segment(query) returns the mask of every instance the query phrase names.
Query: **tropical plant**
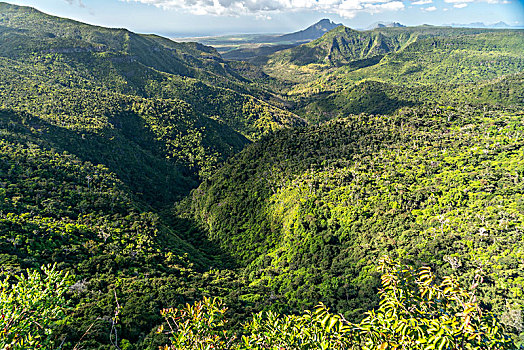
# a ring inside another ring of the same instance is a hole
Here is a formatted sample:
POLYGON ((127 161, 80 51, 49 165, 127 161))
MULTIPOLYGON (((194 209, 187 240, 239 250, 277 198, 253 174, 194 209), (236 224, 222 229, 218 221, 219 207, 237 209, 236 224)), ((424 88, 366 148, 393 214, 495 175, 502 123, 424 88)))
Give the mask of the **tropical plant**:
POLYGON ((369 312, 366 317, 358 326, 358 336, 365 349, 511 349, 515 346, 504 333, 504 327, 493 313, 483 308, 473 292, 482 277, 478 275, 470 291, 461 288, 455 278, 448 276, 438 282, 428 266, 417 270, 412 267, 404 266, 384 256, 379 263, 383 288, 380 292, 381 300, 378 310, 369 312))
POLYGON ((27 275, 14 276, 16 282, 12 283, 13 277, 0 273, 0 348, 12 350, 17 349, 31 349, 40 348, 47 349, 54 348, 58 341, 54 338, 53 331, 56 327, 66 316, 67 303, 65 297, 65 293, 70 285, 71 280, 69 274, 58 270, 55 265, 41 267, 41 272, 37 270, 27 270, 27 275))
POLYGON ((514 349, 514 344, 504 332, 504 327, 493 313, 482 307, 473 291, 480 280, 480 276, 469 291, 461 288, 453 277, 445 277, 439 283, 428 266, 417 269, 402 264, 385 256, 379 262, 378 270, 382 273, 382 288, 379 293, 381 298, 380 307, 367 313, 367 317, 359 323, 352 323, 340 315, 331 313, 325 305, 320 304, 312 311, 307 311, 301 315, 280 315, 272 311, 256 313, 244 326, 243 334, 233 334, 223 329, 227 321, 223 318, 226 311, 219 300, 206 298, 192 306, 188 304, 182 309, 166 309, 161 312, 169 326, 172 344, 164 349, 236 349, 240 350, 255 349, 289 350, 294 349, 418 349, 422 350, 437 349, 514 349))
MULTIPOLYGON (((200 350, 215 349, 229 349, 235 337, 228 337, 227 332, 223 329, 227 322, 224 315, 227 310, 223 305, 222 301, 216 298, 212 298, 204 297, 202 301, 197 301, 194 305, 186 304, 184 308, 178 309, 171 308, 162 310, 161 313, 167 323, 168 329, 168 334, 171 334, 171 345, 163 347, 165 350, 172 349, 196 349, 200 350)), ((164 326, 160 326, 158 332, 164 332, 164 326)))

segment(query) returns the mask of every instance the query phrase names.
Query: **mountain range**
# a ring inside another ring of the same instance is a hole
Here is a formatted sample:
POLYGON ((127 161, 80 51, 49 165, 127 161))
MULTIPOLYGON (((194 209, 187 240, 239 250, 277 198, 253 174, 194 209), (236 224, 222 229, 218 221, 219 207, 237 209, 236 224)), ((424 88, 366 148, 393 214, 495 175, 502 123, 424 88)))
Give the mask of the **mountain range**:
POLYGON ((449 24, 449 26, 456 27, 480 28, 504 28, 508 29, 513 28, 515 29, 522 28, 521 26, 512 26, 502 21, 497 22, 489 24, 486 24, 482 22, 475 22, 467 24, 453 23, 449 24))

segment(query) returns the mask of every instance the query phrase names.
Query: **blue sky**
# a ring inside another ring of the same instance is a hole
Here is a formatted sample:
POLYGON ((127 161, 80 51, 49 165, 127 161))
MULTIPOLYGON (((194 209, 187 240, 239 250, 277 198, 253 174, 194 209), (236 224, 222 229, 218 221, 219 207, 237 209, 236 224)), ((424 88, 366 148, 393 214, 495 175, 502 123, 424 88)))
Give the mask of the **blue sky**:
POLYGON ((71 18, 92 24, 113 27, 123 27, 138 32, 155 33, 171 37, 241 33, 283 33, 302 29, 323 18, 329 18, 336 22, 354 28, 364 28, 377 21, 395 21, 407 25, 465 23, 479 22, 492 23, 503 21, 514 26, 524 26, 524 0, 330 0, 8 0, 9 3, 31 6, 50 14, 71 18))

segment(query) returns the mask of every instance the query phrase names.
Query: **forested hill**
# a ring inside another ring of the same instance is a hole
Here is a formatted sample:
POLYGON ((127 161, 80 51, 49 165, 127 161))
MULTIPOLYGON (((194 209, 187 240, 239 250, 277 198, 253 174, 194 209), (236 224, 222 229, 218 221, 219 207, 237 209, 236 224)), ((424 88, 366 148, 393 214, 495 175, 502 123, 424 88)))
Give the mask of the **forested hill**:
POLYGON ((411 44, 424 39, 444 40, 451 38, 462 38, 466 36, 471 36, 501 33, 505 36, 517 33, 523 34, 520 30, 510 30, 502 31, 498 30, 440 27, 425 26, 413 27, 385 27, 367 31, 359 31, 343 26, 338 26, 314 41, 292 48, 278 52, 269 57, 269 64, 275 64, 280 63, 301 66, 309 64, 319 64, 339 66, 347 64, 355 60, 369 59, 375 57, 379 59, 387 53, 401 51, 411 44))
POLYGON ((211 255, 180 238, 172 222, 151 206, 153 193, 145 193, 141 199, 107 166, 83 160, 87 152, 102 153, 111 150, 114 158, 107 163, 114 169, 114 161, 122 167, 134 166, 127 173, 133 180, 135 186, 140 186, 141 172, 168 187, 155 194, 158 202, 162 193, 178 192, 185 188, 177 169, 161 159, 156 159, 134 144, 121 142, 122 136, 107 130, 104 135, 96 136, 85 133, 85 139, 72 130, 50 124, 28 113, 0 108, 0 263, 2 275, 20 275, 26 268, 35 269, 50 263, 56 263, 58 269, 70 272, 74 277, 74 283, 68 293, 68 319, 53 336, 63 339, 65 347, 72 348, 76 345, 91 349, 109 349, 112 318, 118 305, 122 305, 117 331, 120 338, 144 348, 156 349, 167 340, 155 344, 155 326, 161 322, 160 309, 182 302, 198 300, 208 293, 225 296, 235 287, 231 272, 214 271, 203 274, 210 266, 221 267, 227 259, 215 249, 211 255), (222 277, 225 282, 215 288, 211 282, 222 277))
POLYGON ((429 264, 442 274, 457 274, 465 284, 481 269, 486 282, 479 287, 480 297, 502 315, 507 305, 521 302, 523 276, 522 272, 523 184, 524 145, 522 141, 522 109, 512 110, 459 105, 403 109, 391 115, 353 115, 317 126, 281 132, 247 148, 193 192, 186 205, 194 217, 205 225, 209 237, 245 266, 244 275, 250 284, 270 291, 280 307, 307 307, 321 299, 353 320, 374 304, 374 292, 378 282, 372 272, 376 259, 386 253, 399 256, 415 264, 429 264))
MULTIPOLYGON (((179 228, 186 222, 173 220, 165 210, 184 197, 225 160, 253 141, 280 128, 304 125, 304 120, 283 109, 277 97, 255 81, 243 76, 221 59, 214 49, 194 43, 181 44, 155 36, 135 34, 124 29, 102 28, 44 14, 33 9, 0 3, 0 263, 2 272, 17 276, 26 268, 34 269, 49 263, 58 263, 57 268, 70 271, 76 283, 68 293, 68 320, 58 332, 66 347, 108 348, 111 319, 117 305, 122 305, 117 331, 121 338, 142 348, 149 346, 153 349, 166 343, 165 338, 157 343, 154 329, 161 321, 160 309, 186 301, 196 300, 208 294, 228 296, 238 283, 234 271, 217 271, 232 264, 213 244, 194 246, 180 236, 179 228), (224 278, 224 282, 212 287, 211 281, 224 278)), ((255 72, 255 79, 270 79, 255 72)))
MULTIPOLYGON (((96 138, 126 148, 122 143, 131 142, 138 153, 145 153, 160 160, 167 159, 194 181, 206 176, 222 161, 242 148, 246 143, 278 128, 305 124, 303 119, 259 99, 267 95, 229 67, 212 48, 194 43, 179 44, 163 38, 136 34, 123 29, 101 28, 47 15, 30 8, 2 3, 0 25, 0 87, 5 92, 0 97, 3 106, 17 110, 23 110, 54 124, 79 132, 86 130, 96 138), (107 129, 125 135, 116 139, 103 136, 107 129), (260 98, 247 94, 252 88, 260 92, 260 98)), ((130 176, 129 171, 138 174, 139 161, 133 165, 131 160, 123 163, 109 160, 116 157, 102 147, 94 147, 87 153, 83 147, 71 148, 67 151, 81 152, 86 160, 109 165, 133 188, 140 192, 163 193, 167 177, 163 176, 164 170, 156 170, 149 160, 144 162, 151 176, 130 176)), ((175 191, 181 194, 192 186, 182 186, 175 191)))
POLYGON ((1 66, 30 78, 57 86, 94 90, 106 89, 114 92, 156 98, 175 98, 185 100, 200 114, 222 121, 252 140, 264 132, 286 126, 300 125, 303 121, 289 113, 267 104, 260 99, 272 100, 271 95, 257 83, 242 76, 227 64, 213 48, 194 43, 177 43, 157 36, 136 34, 123 29, 102 28, 44 14, 31 8, 15 6, 2 3, 0 9, 0 45, 1 66))
POLYGON ((338 27, 314 42, 275 54, 262 61, 261 67, 267 74, 284 79, 289 83, 283 91, 294 104, 293 111, 312 122, 322 121, 352 113, 391 113, 402 107, 422 105, 428 102, 446 104, 459 101, 481 103, 487 102, 502 105, 523 106, 524 102, 522 94, 522 73, 524 69, 524 30, 459 29, 423 26, 400 28, 380 28, 372 31, 358 32, 345 27, 338 27))
POLYGON ((1 49, 4 57, 18 57, 26 55, 58 53, 68 54, 79 53, 96 53, 100 57, 106 57, 114 61, 140 62, 144 65, 164 72, 193 77, 212 79, 222 79, 226 77, 234 80, 232 75, 228 68, 220 65, 221 58, 213 48, 195 43, 177 43, 158 36, 136 34, 125 29, 113 29, 93 26, 70 20, 47 15, 29 7, 23 7, 1 3, 0 8, 2 15, 0 19, 1 31, 3 37, 1 49))

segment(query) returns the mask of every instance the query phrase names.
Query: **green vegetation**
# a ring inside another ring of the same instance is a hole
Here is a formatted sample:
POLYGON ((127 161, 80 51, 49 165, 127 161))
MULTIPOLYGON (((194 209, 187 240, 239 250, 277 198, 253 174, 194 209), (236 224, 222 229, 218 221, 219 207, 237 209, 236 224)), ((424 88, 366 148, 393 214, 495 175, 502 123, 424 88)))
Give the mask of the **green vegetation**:
MULTIPOLYGON (((402 63, 418 64, 422 59, 428 59, 432 62, 437 62, 448 53, 452 52, 458 54, 465 51, 501 53, 508 52, 521 56, 522 38, 522 31, 516 30, 498 30, 455 28, 425 27, 381 28, 370 31, 361 32, 342 26, 341 25, 315 41, 293 48, 275 53, 269 57, 266 66, 269 71, 274 71, 280 67, 284 69, 294 68, 310 68, 314 71, 321 72, 324 68, 335 67, 344 67, 345 71, 350 71, 375 65, 385 56, 394 58, 402 63), (416 56, 429 51, 439 54, 416 56)), ((444 68, 451 64, 447 63, 440 66, 444 68)), ((387 66, 393 69, 398 67, 392 66, 387 66)))
POLYGON ((523 274, 520 267, 522 257, 522 167, 523 161, 521 111, 482 109, 462 105, 455 107, 444 107, 404 109, 390 116, 357 115, 308 128, 281 132, 245 149, 196 190, 188 202, 194 217, 205 225, 209 237, 231 254, 245 267, 243 274, 250 284, 273 296, 273 307, 284 310, 309 308, 320 300, 336 310, 343 310, 347 319, 354 319, 377 303, 374 292, 378 282, 373 272, 376 258, 388 252, 414 263, 421 262, 431 263, 439 274, 457 273, 462 282, 470 280, 480 271, 488 282, 479 286, 479 297, 500 314, 508 312, 507 305, 521 304, 523 274))
MULTIPOLYGON (((51 261, 57 263, 60 269, 70 271, 77 280, 67 295, 75 307, 72 317, 63 330, 69 342, 80 337, 93 324, 88 335, 84 338, 85 346, 107 342, 111 325, 104 317, 112 316, 117 291, 121 301, 126 302, 132 294, 135 302, 143 298, 143 304, 126 303, 121 315, 127 319, 118 328, 125 338, 136 341, 141 334, 149 332, 153 328, 145 323, 134 324, 126 328, 127 321, 135 323, 132 315, 137 314, 147 317, 150 303, 169 302, 182 298, 183 293, 175 293, 167 295, 150 294, 145 297, 136 293, 135 288, 146 291, 145 285, 159 284, 180 286, 192 278, 194 262, 189 261, 187 254, 191 254, 191 260, 201 264, 208 264, 197 250, 177 237, 173 230, 161 220, 159 216, 135 198, 121 181, 104 166, 82 161, 70 153, 56 149, 40 138, 42 130, 25 115, 11 114, 12 119, 3 125, 0 145, 0 173, 2 177, 2 188, 0 192, 0 242, 2 270, 11 274, 17 274, 26 268, 34 268, 51 261), (13 120, 25 118, 28 125, 15 124, 13 120)), ((153 313, 153 319, 160 317, 153 313)))
MULTIPOLYGON (((300 119, 288 112, 263 102, 261 98, 270 98, 271 94, 255 82, 245 78, 223 60, 214 49, 195 43, 178 43, 156 36, 135 34, 123 29, 111 29, 91 26, 73 21, 49 16, 32 9, 0 3, 1 18, 0 23, 0 42, 2 82, 7 92, 14 87, 16 96, 29 100, 31 92, 41 94, 43 89, 52 94, 56 89, 71 88, 74 96, 78 96, 78 89, 94 91, 109 94, 120 93, 147 98, 179 99, 189 103, 195 112, 203 116, 219 120, 253 140, 265 132, 278 128, 303 124, 300 119)), ((25 101, 15 101, 17 107, 25 101)))
POLYGON ((354 67, 350 64, 332 73, 338 83, 344 84, 350 81, 358 81, 371 77, 377 77, 382 81, 399 83, 405 85, 426 85, 436 83, 469 83, 481 80, 488 80, 508 74, 522 71, 524 60, 522 53, 524 49, 524 31, 514 31, 507 33, 503 32, 487 33, 465 36, 421 39, 414 42, 404 48, 382 58, 378 64, 362 67, 354 67))
POLYGON ((294 104, 293 111, 312 122, 323 121, 353 113, 375 113, 388 114, 407 106, 422 105, 427 102, 446 104, 459 102, 484 104, 523 105, 522 82, 522 72, 524 65, 524 32, 520 30, 485 30, 430 27, 394 28, 381 28, 365 32, 360 32, 341 26, 313 42, 252 61, 260 63, 263 70, 271 76, 286 80, 289 84, 281 89, 294 104))
POLYGON ((0 312, 2 316, 0 320, 0 348, 5 349, 55 348, 59 345, 53 335, 53 330, 59 321, 65 319, 66 301, 65 295, 70 280, 67 275, 56 270, 56 266, 44 267, 41 274, 37 271, 27 271, 27 275, 17 276, 17 283, 11 284, 9 280, 9 275, 0 275, 0 312))
POLYGON ((459 103, 468 104, 473 104, 480 108, 484 105, 496 105, 515 108, 524 105, 524 87, 523 73, 517 73, 498 78, 477 83, 455 84, 434 84, 426 86, 406 86, 369 80, 357 83, 337 92, 327 92, 315 94, 307 98, 303 98, 297 102, 295 112, 312 122, 316 123, 346 116, 352 114, 366 113, 371 114, 391 114, 403 107, 424 106, 434 107, 435 103, 447 105, 455 105, 459 103))
POLYGON ((378 29, 362 33, 341 26, 305 45, 246 62, 224 60, 215 49, 197 43, 177 43, 161 37, 92 26, 43 14, 33 9, 0 3, 0 249, 1 347, 18 348, 106 349, 211 348, 253 349, 358 348, 507 348, 523 345, 524 225, 523 32, 422 27, 378 29), (377 260, 386 254, 396 261, 384 260, 377 269, 377 260), (465 291, 458 284, 476 287, 465 291))
MULTIPOLYGON (((357 324, 349 322, 341 315, 333 314, 322 304, 300 316, 293 315, 281 316, 270 311, 258 313, 249 321, 245 323, 243 331, 238 335, 227 331, 224 315, 226 311, 219 300, 207 298, 193 305, 188 305, 183 309, 164 309, 162 313, 168 326, 168 332, 171 336, 171 344, 163 349, 281 349, 405 349, 513 349, 513 344, 504 333, 504 325, 490 312, 483 309, 472 292, 462 289, 452 277, 445 277, 441 283, 437 284, 429 268, 421 268, 418 272, 385 258, 380 261, 379 271, 383 272, 380 308, 367 313, 365 319, 357 324)), ((159 332, 165 329, 161 326, 159 332)))

